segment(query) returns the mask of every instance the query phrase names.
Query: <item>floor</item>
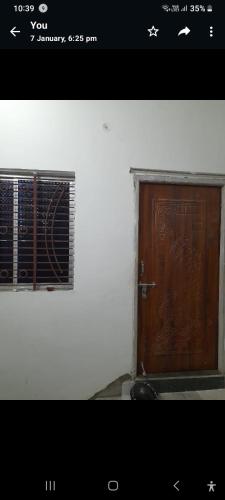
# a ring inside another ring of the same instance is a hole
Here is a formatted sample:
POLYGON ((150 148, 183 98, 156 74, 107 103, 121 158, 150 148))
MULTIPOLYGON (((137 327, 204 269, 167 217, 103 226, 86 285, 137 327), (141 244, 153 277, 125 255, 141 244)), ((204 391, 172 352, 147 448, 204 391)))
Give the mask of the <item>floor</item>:
MULTIPOLYGON (((168 393, 164 393, 160 394, 160 399, 163 400, 225 400, 225 389, 216 389, 216 390, 194 391, 195 392, 188 391, 184 392, 168 393)), ((105 397, 99 398, 101 397, 95 399, 100 400, 120 400, 123 398, 119 397, 105 397)), ((129 398, 125 398, 123 399, 127 399, 129 398)))
POLYGON ((165 393, 161 394, 161 399, 168 400, 225 400, 225 389, 215 389, 213 390, 197 391, 191 392, 191 391, 175 393, 165 393))
MULTIPOLYGON (((91 399, 102 400, 130 400, 130 390, 133 384, 131 378, 129 374, 125 374, 114 381, 101 391, 94 395, 91 399)), ((196 391, 174 392, 164 393, 160 393, 160 399, 163 400, 225 400, 225 388, 220 389, 206 390, 196 391)))

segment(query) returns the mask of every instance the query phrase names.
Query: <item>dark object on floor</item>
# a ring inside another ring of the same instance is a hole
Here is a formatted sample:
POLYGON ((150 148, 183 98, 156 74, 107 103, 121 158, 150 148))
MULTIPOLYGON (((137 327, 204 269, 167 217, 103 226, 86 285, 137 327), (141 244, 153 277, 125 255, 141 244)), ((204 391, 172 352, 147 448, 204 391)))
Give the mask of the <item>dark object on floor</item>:
POLYGON ((149 382, 136 382, 132 387, 130 392, 131 400, 155 400, 159 399, 157 393, 149 382))

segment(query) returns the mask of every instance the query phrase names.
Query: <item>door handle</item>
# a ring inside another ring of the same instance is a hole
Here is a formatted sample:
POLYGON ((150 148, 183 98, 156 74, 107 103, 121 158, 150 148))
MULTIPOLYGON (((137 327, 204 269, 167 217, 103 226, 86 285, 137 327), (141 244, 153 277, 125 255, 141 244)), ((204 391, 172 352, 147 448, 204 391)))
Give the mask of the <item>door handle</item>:
POLYGON ((152 283, 138 283, 138 287, 141 287, 142 298, 147 298, 147 294, 148 288, 153 288, 157 286, 155 282, 150 282, 152 283))

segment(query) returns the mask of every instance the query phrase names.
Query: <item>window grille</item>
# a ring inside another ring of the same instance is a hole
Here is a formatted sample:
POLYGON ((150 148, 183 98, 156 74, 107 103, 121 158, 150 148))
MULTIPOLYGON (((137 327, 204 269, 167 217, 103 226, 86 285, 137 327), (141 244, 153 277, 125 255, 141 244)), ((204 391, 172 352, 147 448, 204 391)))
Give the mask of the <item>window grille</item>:
POLYGON ((74 225, 75 203, 75 174, 70 172, 37 171, 21 170, 6 170, 0 169, 0 290, 13 290, 18 291, 23 289, 40 290, 73 289, 74 260, 74 225))

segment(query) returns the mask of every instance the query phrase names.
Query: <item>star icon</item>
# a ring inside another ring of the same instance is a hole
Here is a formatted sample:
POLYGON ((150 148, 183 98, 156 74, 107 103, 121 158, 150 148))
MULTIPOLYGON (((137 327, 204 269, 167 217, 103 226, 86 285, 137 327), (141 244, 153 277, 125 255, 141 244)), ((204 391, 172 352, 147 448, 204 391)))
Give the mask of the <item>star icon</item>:
POLYGON ((157 34, 159 30, 160 29, 156 29, 153 24, 152 28, 148 29, 149 35, 150 37, 155 36, 155 37, 159 36, 157 34))

